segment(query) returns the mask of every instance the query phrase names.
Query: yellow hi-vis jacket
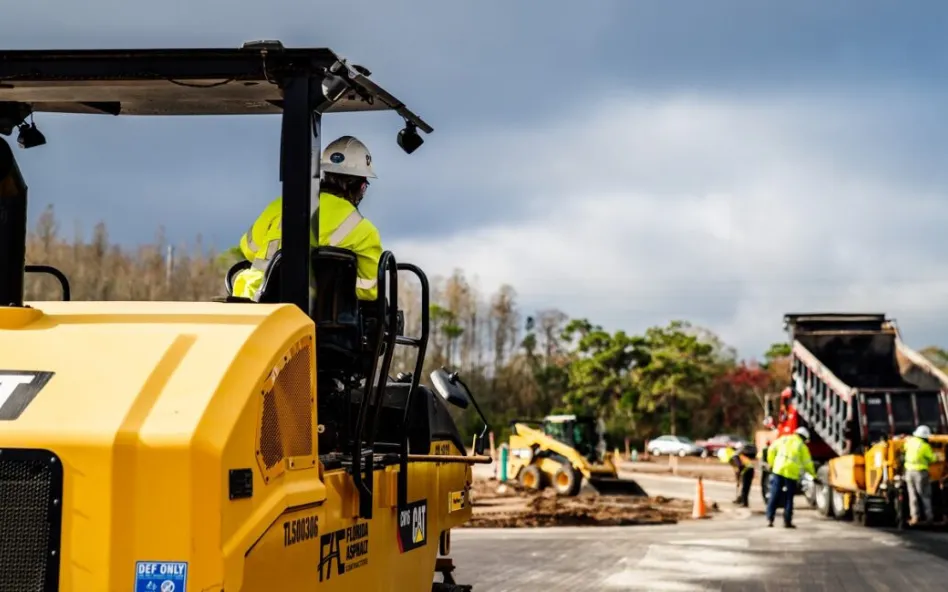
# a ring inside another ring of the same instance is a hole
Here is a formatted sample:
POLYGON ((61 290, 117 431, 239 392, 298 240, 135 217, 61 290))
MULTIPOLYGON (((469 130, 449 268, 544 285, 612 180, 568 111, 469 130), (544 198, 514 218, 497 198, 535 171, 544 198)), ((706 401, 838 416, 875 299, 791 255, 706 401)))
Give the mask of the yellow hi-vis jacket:
POLYGON ((905 458, 904 463, 905 470, 910 471, 928 471, 930 464, 937 460, 933 451, 929 443, 921 438, 913 436, 907 438, 903 446, 905 458))
MULTIPOLYGON (((361 300, 375 300, 377 296, 377 273, 382 250, 379 232, 369 220, 364 218, 350 202, 330 193, 322 192, 319 197, 319 206, 311 221, 310 246, 332 246, 351 251, 357 256, 357 276, 356 295, 361 300), (314 231, 318 219, 319 236, 317 242, 314 231)), ((256 300, 267 268, 272 258, 282 245, 282 197, 277 197, 264 210, 251 227, 240 239, 240 248, 245 257, 252 262, 252 267, 237 274, 233 283, 233 295, 256 300)))
POLYGON ((798 434, 789 434, 778 438, 769 448, 767 454, 767 461, 773 473, 788 479, 799 480, 802 471, 815 476, 815 470, 810 453, 803 439, 798 434))

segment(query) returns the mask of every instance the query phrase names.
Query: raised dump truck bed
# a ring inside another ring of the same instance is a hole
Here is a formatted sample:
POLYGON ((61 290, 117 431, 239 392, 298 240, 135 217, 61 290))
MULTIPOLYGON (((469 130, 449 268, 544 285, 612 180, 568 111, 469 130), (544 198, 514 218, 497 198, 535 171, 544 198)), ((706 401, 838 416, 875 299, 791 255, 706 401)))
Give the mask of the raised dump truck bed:
POLYGON ((814 441, 811 446, 815 460, 828 460, 834 456, 860 453, 881 439, 911 433, 919 423, 927 425, 936 433, 948 432, 944 401, 948 390, 948 378, 921 355, 901 342, 896 325, 883 314, 787 314, 784 319, 792 341, 792 401, 801 424, 809 428, 814 441))

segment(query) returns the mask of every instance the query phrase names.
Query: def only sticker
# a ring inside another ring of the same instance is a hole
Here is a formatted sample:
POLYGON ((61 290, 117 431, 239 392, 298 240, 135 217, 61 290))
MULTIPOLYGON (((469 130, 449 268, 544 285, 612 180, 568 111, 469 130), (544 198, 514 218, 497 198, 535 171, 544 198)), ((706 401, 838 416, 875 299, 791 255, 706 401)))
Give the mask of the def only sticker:
POLYGON ((184 562, 165 562, 139 561, 136 565, 136 579, 135 592, 186 592, 188 564, 184 562))

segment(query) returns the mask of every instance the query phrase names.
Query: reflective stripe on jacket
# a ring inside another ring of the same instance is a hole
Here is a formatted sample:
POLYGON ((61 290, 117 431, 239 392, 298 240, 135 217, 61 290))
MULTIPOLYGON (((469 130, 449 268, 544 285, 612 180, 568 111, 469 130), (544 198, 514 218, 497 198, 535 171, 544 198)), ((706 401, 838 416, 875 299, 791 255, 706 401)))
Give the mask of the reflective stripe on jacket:
POLYGON ((253 261, 261 246, 264 242, 271 225, 280 219, 282 211, 282 200, 278 197, 268 205, 248 230, 241 238, 239 244, 240 249, 246 260, 253 261))
POLYGON ((806 444, 800 436, 795 434, 779 437, 770 447, 767 455, 767 459, 773 473, 788 479, 799 480, 803 471, 815 476, 815 470, 812 459, 806 444))
POLYGON ((928 471, 930 464, 937 460, 929 443, 921 438, 911 436, 905 442, 903 446, 905 455, 904 468, 908 471, 928 471))
MULTIPOLYGON (((375 300, 377 296, 377 275, 382 249, 378 230, 369 220, 365 219, 351 203, 337 196, 323 192, 320 196, 318 209, 311 223, 310 246, 333 246, 353 252, 357 258, 357 276, 356 295, 361 300, 375 300), (318 243, 313 232, 317 214, 319 225, 318 243)), ((279 196, 263 212, 248 232, 241 237, 241 249, 245 255, 254 245, 256 249, 248 259, 252 261, 252 268, 239 273, 234 279, 234 296, 256 299, 268 265, 282 244, 282 200, 279 196)))

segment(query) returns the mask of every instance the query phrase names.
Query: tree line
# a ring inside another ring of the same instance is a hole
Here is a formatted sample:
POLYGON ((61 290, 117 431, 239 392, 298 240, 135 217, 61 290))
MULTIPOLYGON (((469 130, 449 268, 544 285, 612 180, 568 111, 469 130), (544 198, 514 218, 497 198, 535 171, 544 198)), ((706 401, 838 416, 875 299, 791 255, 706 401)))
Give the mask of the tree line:
MULTIPOLYGON (((484 292, 460 269, 447 278, 431 278, 430 335, 424 375, 441 366, 459 370, 499 435, 503 436, 514 418, 539 418, 550 413, 575 412, 603 417, 612 436, 631 437, 634 443, 666 432, 703 438, 723 431, 751 437, 762 419, 765 400, 789 384, 789 345, 777 342, 757 359, 743 360, 712 331, 679 319, 637 333, 607 330, 590 319, 574 318, 561 309, 523 310, 514 286, 505 285, 493 292, 484 292)), ((28 236, 28 263, 55 265, 70 278, 73 300, 157 300, 202 301, 222 295, 224 273, 240 254, 233 249, 219 253, 197 242, 170 250, 161 230, 153 243, 130 248, 111 243, 105 224, 96 225, 90 237, 63 238, 52 208, 43 212, 28 236)), ((405 312, 407 335, 418 335, 421 323, 419 285, 408 275, 400 275, 399 305, 405 312)), ((30 275, 26 283, 29 300, 54 300, 60 297, 58 284, 50 277, 30 275)), ((412 370, 415 355, 407 348, 398 348, 392 373, 412 370)), ((479 427, 471 410, 457 416, 467 437, 479 427)))

